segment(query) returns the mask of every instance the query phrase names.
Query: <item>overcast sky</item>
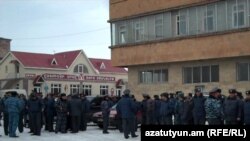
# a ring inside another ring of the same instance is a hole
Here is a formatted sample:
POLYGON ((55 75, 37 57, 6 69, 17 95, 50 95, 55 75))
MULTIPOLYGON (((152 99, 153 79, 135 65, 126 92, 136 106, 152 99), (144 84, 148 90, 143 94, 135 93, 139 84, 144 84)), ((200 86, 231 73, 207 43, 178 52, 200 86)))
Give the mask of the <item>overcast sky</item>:
POLYGON ((52 53, 72 50, 83 49, 88 57, 97 58, 110 58, 110 49, 108 48, 110 45, 110 25, 106 22, 109 18, 109 0, 0 0, 0 37, 12 39, 11 46, 11 50, 18 51, 46 53, 52 53))

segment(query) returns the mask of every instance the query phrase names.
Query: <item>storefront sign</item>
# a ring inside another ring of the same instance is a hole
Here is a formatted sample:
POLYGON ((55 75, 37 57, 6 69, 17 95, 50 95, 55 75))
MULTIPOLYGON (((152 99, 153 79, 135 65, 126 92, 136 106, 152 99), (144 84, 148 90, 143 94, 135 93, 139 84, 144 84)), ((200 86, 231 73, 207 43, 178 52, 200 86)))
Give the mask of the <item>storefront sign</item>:
POLYGON ((77 80, 78 78, 78 76, 74 75, 59 74, 44 74, 43 77, 45 80, 77 80))
POLYGON ((111 77, 97 76, 86 76, 85 75, 84 80, 89 81, 99 81, 110 82, 114 82, 115 81, 115 77, 111 77))
POLYGON ((56 80, 65 81, 63 80, 68 81, 66 80, 71 81, 89 81, 104 82, 115 82, 115 77, 111 77, 99 76, 91 76, 75 75, 59 74, 44 74, 42 75, 45 81, 46 80, 56 80))
POLYGON ((36 76, 36 74, 32 74, 26 73, 25 76, 25 78, 35 78, 36 76))

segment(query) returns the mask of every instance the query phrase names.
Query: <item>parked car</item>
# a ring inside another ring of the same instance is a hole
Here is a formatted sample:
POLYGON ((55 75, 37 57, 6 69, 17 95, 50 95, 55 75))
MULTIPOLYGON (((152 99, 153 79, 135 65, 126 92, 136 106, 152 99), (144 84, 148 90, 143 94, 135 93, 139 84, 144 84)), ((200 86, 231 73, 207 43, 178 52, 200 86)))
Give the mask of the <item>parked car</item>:
POLYGON ((93 113, 95 113, 101 110, 101 104, 103 97, 101 96, 86 96, 87 100, 89 100, 90 104, 90 110, 87 117, 88 118, 88 122, 91 122, 92 121, 93 113))
MULTIPOLYGON (((114 106, 110 108, 109 122, 109 126, 117 128, 118 127, 117 124, 118 119, 117 115, 117 111, 116 108, 117 104, 114 105, 114 106)), ((102 112, 100 111, 95 113, 94 113, 92 118, 94 123, 96 123, 98 127, 102 128, 103 126, 103 119, 102 112)), ((139 112, 136 114, 137 120, 137 124, 140 125, 141 123, 142 116, 141 112, 139 112)))
POLYGON ((27 97, 28 97, 27 93, 25 89, 2 89, 4 90, 0 90, 0 97, 4 97, 4 95, 8 92, 14 91, 18 93, 19 95, 22 94, 26 96, 27 97))

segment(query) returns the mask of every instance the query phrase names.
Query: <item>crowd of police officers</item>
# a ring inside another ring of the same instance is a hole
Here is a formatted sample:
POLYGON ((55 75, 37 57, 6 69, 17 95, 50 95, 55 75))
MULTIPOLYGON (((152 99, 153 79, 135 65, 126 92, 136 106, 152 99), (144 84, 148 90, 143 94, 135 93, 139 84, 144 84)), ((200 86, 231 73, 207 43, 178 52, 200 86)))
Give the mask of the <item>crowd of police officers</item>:
MULTIPOLYGON (((138 136, 135 133, 137 129, 138 112, 141 113, 142 124, 147 125, 205 125, 207 120, 209 125, 250 125, 250 91, 246 91, 246 96, 244 99, 242 94, 235 89, 230 89, 228 97, 223 96, 221 93, 221 89, 215 88, 210 91, 208 97, 203 96, 201 89, 196 88, 194 96, 190 93, 185 97, 183 92, 179 91, 174 94, 163 93, 159 96, 155 95, 153 99, 147 94, 143 94, 143 100, 139 102, 132 96, 129 89, 126 89, 121 99, 117 102, 111 100, 109 96, 104 96, 101 105, 101 109, 103 117, 103 133, 108 135, 110 108, 116 103, 118 129, 124 133, 124 137, 128 139, 130 133, 133 138, 138 136)), ((41 95, 32 93, 28 99, 23 95, 19 95, 15 92, 8 92, 0 101, 0 118, 3 117, 3 121, 4 133, 10 137, 18 137, 16 134, 17 127, 20 133, 22 133, 24 127, 28 127, 32 135, 40 136, 43 124, 48 132, 63 133, 63 134, 68 132, 75 133, 79 132, 79 130, 84 131, 87 129, 87 114, 90 109, 90 103, 83 94, 81 95, 76 94, 72 95, 60 94, 59 98, 49 93, 44 99, 41 95), (56 123, 54 127, 54 120, 56 116, 56 123)))

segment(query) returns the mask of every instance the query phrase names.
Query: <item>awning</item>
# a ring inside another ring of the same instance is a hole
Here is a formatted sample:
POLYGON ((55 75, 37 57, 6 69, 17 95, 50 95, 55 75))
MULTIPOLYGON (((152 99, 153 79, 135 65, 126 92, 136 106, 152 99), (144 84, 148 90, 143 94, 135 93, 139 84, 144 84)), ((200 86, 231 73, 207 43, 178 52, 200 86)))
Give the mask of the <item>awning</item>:
POLYGON ((121 79, 119 79, 116 83, 116 87, 122 87, 120 86, 124 85, 124 81, 121 79))
POLYGON ((10 63, 17 64, 18 64, 20 63, 16 60, 11 60, 10 63))
POLYGON ((33 82, 33 85, 42 84, 44 81, 43 77, 41 75, 37 75, 33 82))

